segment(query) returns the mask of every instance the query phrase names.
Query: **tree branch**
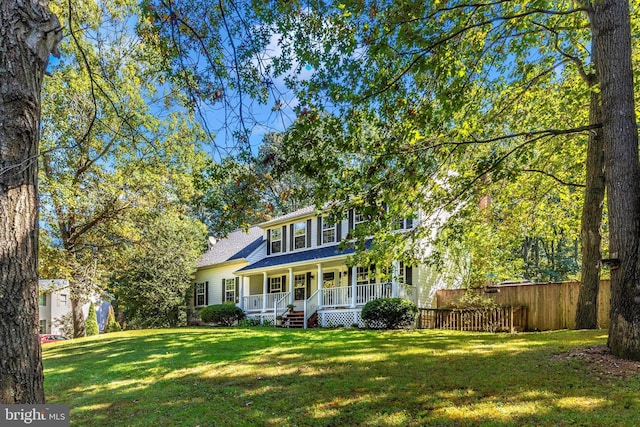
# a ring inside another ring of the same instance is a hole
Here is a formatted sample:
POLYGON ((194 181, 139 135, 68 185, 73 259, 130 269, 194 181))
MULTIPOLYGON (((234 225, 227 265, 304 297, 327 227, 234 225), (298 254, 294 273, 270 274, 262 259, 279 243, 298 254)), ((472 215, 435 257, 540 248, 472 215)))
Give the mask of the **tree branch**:
POLYGON ((573 183, 562 180, 556 176, 552 174, 542 170, 534 169, 522 169, 523 173, 524 172, 538 173, 549 177, 561 184, 567 186, 582 188, 586 188, 586 185, 582 184, 573 183))

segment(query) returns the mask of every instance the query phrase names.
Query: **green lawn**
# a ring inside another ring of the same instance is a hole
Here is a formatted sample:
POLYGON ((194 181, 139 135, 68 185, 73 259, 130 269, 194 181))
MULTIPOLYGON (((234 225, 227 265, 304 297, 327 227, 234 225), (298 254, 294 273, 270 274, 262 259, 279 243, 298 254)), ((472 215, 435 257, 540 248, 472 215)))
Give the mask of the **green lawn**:
POLYGON ((594 374, 592 367, 580 359, 552 357, 573 348, 604 344, 607 336, 601 331, 563 331, 547 333, 503 334, 461 333, 429 330, 403 331, 236 329, 191 328, 187 329, 128 331, 43 346, 47 402, 71 404, 72 425, 181 426, 313 426, 373 425, 378 426, 441 426, 486 425, 505 426, 572 425, 585 426, 640 425, 640 376, 624 379, 594 374))

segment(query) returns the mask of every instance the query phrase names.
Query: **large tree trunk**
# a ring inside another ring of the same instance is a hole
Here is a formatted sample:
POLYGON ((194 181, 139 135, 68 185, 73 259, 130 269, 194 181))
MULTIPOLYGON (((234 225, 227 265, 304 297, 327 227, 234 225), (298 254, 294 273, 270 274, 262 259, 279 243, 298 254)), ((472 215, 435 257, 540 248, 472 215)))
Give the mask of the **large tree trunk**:
MULTIPOLYGON (((601 231, 605 186, 604 162, 602 133, 601 129, 594 129, 590 132, 588 144, 586 163, 586 188, 581 220, 582 259, 581 272, 581 282, 576 315, 576 329, 598 329, 598 297, 602 254, 601 249, 601 231)), ((589 83, 591 91, 589 125, 596 125, 602 122, 601 100, 599 90, 593 86, 598 80, 594 75, 589 83)))
POLYGON ((9 1, 3 0, 0 4, 0 293, 0 403, 44 403, 43 378, 39 337, 37 256, 38 239, 37 156, 39 133, 41 83, 50 52, 54 50, 61 34, 58 19, 47 10, 46 1, 24 0, 9 1))
POLYGON ((75 282, 71 287, 71 298, 73 331, 74 338, 78 338, 86 336, 86 331, 85 320, 82 308, 83 302, 84 302, 80 296, 84 294, 83 289, 75 282))
POLYGON ((611 301, 610 324, 608 344, 613 354, 626 358, 640 360, 640 252, 640 164, 638 158, 638 139, 634 105, 634 93, 631 54, 629 3, 625 0, 596 0, 591 18, 594 49, 597 53, 597 70, 601 80, 604 152, 607 187, 610 236, 610 258, 615 259, 611 272, 611 301))

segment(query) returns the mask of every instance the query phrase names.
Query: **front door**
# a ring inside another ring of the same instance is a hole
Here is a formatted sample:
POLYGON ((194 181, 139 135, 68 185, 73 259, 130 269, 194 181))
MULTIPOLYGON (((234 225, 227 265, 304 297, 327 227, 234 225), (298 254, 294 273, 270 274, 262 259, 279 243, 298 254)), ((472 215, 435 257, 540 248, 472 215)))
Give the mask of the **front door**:
POLYGON ((307 274, 295 274, 294 277, 294 299, 297 303, 305 300, 307 296, 306 294, 307 286, 307 274))

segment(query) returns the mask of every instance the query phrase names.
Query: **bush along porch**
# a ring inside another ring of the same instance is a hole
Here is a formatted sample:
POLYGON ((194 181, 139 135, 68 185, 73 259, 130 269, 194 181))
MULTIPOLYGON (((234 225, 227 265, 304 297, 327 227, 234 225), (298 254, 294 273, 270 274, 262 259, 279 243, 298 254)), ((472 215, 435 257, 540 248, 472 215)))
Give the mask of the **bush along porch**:
MULTIPOLYGON (((400 298, 408 300, 421 307, 432 307, 435 290, 444 286, 427 266, 410 267, 394 261, 391 266, 348 266, 348 256, 355 252, 351 249, 341 250, 339 244, 363 220, 353 209, 344 220, 333 223, 311 206, 252 227, 247 231, 235 231, 220 241, 212 242, 209 249, 198 262, 190 308, 197 311, 214 304, 231 303, 242 309, 248 319, 283 327, 344 326, 365 326, 360 313, 367 302, 381 298, 400 298), (388 270, 392 274, 382 274, 388 270)), ((417 224, 418 218, 399 220, 399 232, 410 230, 417 224)))

